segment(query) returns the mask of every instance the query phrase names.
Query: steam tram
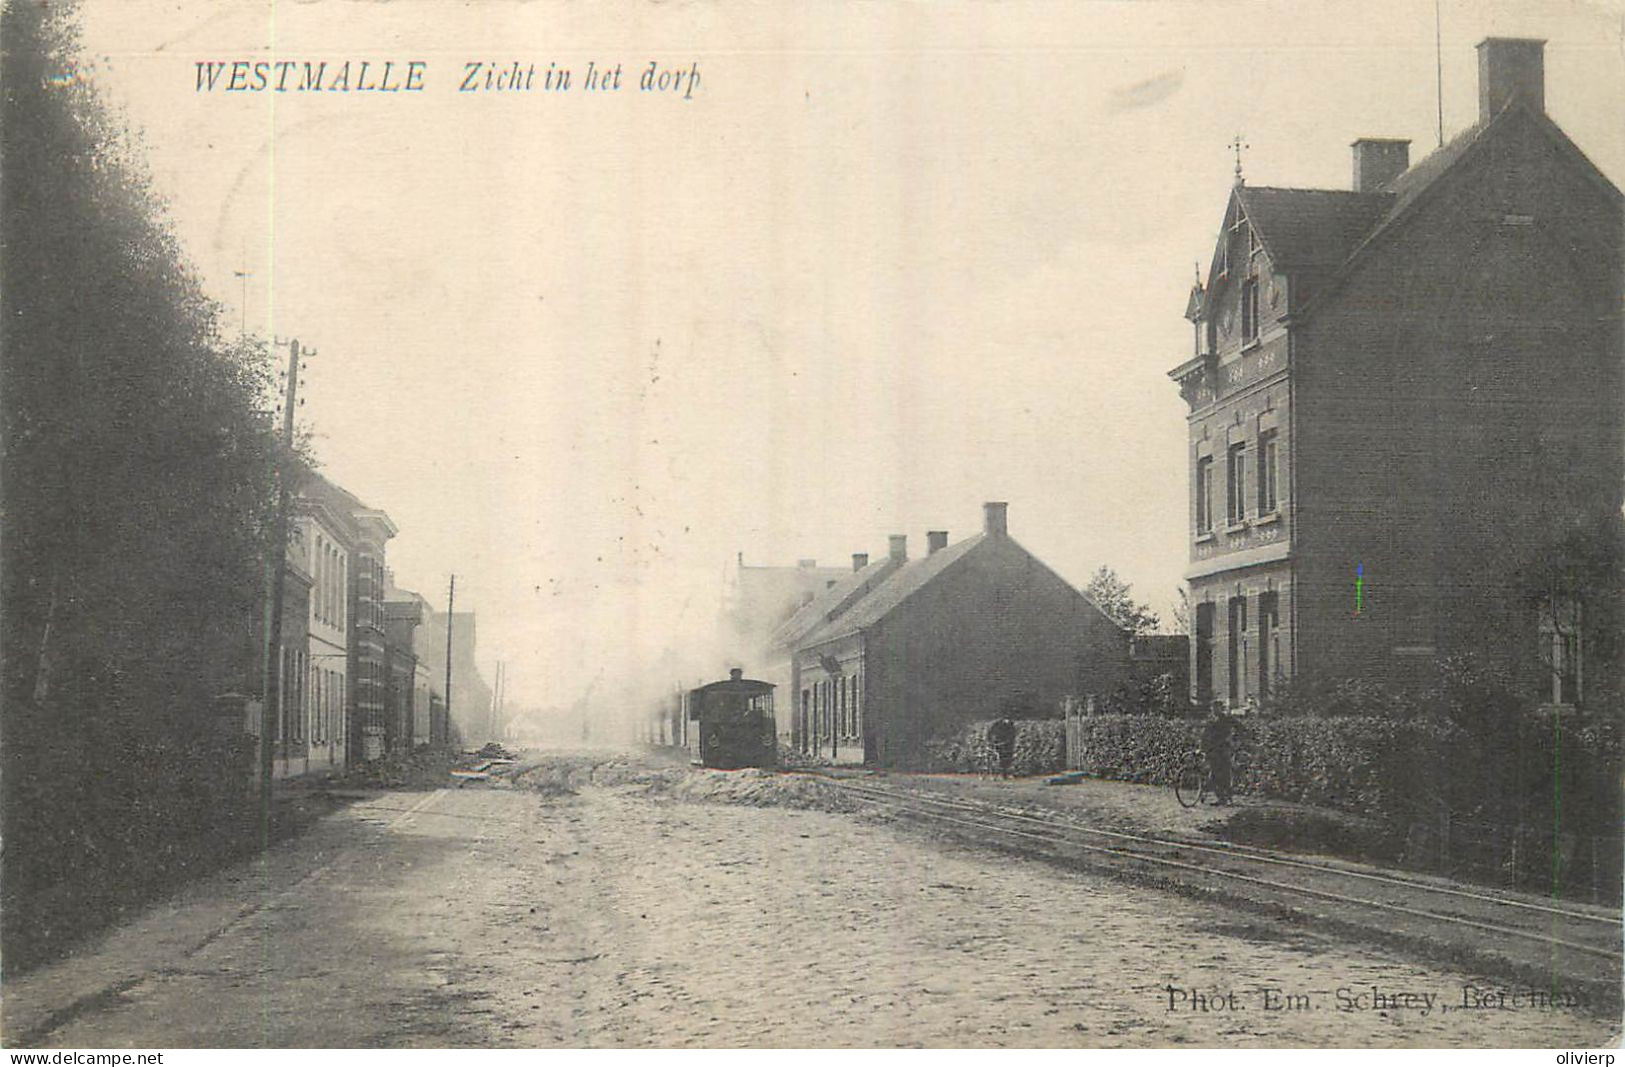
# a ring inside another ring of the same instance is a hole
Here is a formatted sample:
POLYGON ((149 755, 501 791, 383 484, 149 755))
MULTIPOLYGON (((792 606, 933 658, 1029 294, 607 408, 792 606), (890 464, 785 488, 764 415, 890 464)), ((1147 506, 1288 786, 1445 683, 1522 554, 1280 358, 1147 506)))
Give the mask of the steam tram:
POLYGON ((775 766, 777 762, 777 748, 773 701, 774 684, 743 678, 741 669, 733 668, 728 679, 711 683, 689 691, 687 701, 687 719, 698 724, 699 754, 702 766, 720 769, 775 766))

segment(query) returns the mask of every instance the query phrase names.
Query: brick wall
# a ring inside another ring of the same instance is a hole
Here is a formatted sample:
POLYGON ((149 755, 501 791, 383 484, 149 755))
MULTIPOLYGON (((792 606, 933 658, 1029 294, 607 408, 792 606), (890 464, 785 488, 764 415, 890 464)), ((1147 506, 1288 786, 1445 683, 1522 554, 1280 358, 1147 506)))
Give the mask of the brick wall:
POLYGON ((1017 719, 1056 716, 1064 696, 1086 692, 1108 692, 1128 676, 1128 637, 1063 580, 1007 537, 992 537, 905 601, 867 636, 865 660, 870 728, 876 731, 877 758, 886 764, 915 765, 923 761, 928 740, 951 734, 968 722, 996 717, 1008 709, 1017 719))
POLYGON ((1619 398, 1625 393, 1619 326, 1620 213, 1605 190, 1560 160, 1533 117, 1515 114, 1495 139, 1443 181, 1410 222, 1378 245, 1331 300, 1305 320, 1294 340, 1293 370, 1298 416, 1298 567, 1300 669, 1392 670, 1396 649, 1493 650, 1511 664, 1533 640, 1531 612, 1515 596, 1518 571, 1541 547, 1585 514, 1618 513, 1625 476, 1625 439, 1619 398), (1364 606, 1356 617, 1353 606, 1356 564, 1364 567, 1364 606))

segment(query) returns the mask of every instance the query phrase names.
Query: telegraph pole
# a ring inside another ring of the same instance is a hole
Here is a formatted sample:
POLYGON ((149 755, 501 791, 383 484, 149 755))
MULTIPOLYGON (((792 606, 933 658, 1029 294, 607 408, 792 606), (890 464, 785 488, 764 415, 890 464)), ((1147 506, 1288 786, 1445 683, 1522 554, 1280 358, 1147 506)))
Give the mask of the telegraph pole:
POLYGON ((289 354, 286 376, 287 381, 280 440, 276 456, 277 503, 270 548, 271 588, 264 660, 263 706, 261 712, 259 758, 259 785, 262 846, 269 847, 271 829, 275 731, 281 691, 281 649, 292 476, 294 472, 293 455, 294 410, 298 401, 297 390, 302 348, 296 339, 288 342, 289 354))
POLYGON ((454 616, 453 612, 455 589, 455 574, 451 575, 448 591, 446 637, 447 646, 445 671, 444 694, 446 710, 447 736, 448 742, 452 721, 452 646, 454 616))
POLYGON ((494 684, 491 696, 488 731, 490 740, 496 740, 500 705, 503 669, 502 661, 498 660, 496 664, 494 684))

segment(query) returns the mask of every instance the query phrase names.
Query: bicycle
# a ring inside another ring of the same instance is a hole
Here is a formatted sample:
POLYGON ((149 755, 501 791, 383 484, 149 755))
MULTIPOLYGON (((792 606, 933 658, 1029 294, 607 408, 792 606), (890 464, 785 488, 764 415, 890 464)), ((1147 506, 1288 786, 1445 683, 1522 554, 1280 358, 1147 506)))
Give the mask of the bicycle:
POLYGON ((1199 751, 1189 756, 1176 774, 1174 781, 1176 799, 1183 808, 1195 808, 1214 793, 1212 771, 1205 756, 1199 751))

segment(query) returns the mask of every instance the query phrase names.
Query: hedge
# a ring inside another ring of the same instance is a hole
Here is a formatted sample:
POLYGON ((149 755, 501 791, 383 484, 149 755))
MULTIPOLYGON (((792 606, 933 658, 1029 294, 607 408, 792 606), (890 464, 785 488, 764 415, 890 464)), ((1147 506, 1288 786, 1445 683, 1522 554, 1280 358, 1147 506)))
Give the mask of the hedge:
MULTIPOLYGON (((1065 723, 1058 719, 1015 720, 1016 734, 1012 764, 1012 772, 1019 775, 1053 774, 1065 769, 1065 723)), ((988 740, 988 731, 995 719, 969 723, 958 732, 928 743, 927 750, 930 770, 986 774, 995 771, 999 765, 997 756, 988 740)))
MULTIPOLYGON (((1302 803, 1406 824, 1446 812, 1490 826, 1555 825, 1579 834, 1617 834, 1620 805, 1617 784, 1622 766, 1620 731, 1612 721, 1571 722, 1538 715, 1513 716, 1493 731, 1469 731, 1445 719, 1356 716, 1239 719, 1234 752, 1234 783, 1238 792, 1302 803)), ((1200 750, 1203 722, 1150 715, 1099 715, 1082 718, 1083 748, 1075 766, 1097 776, 1166 786, 1189 755, 1200 750)))

